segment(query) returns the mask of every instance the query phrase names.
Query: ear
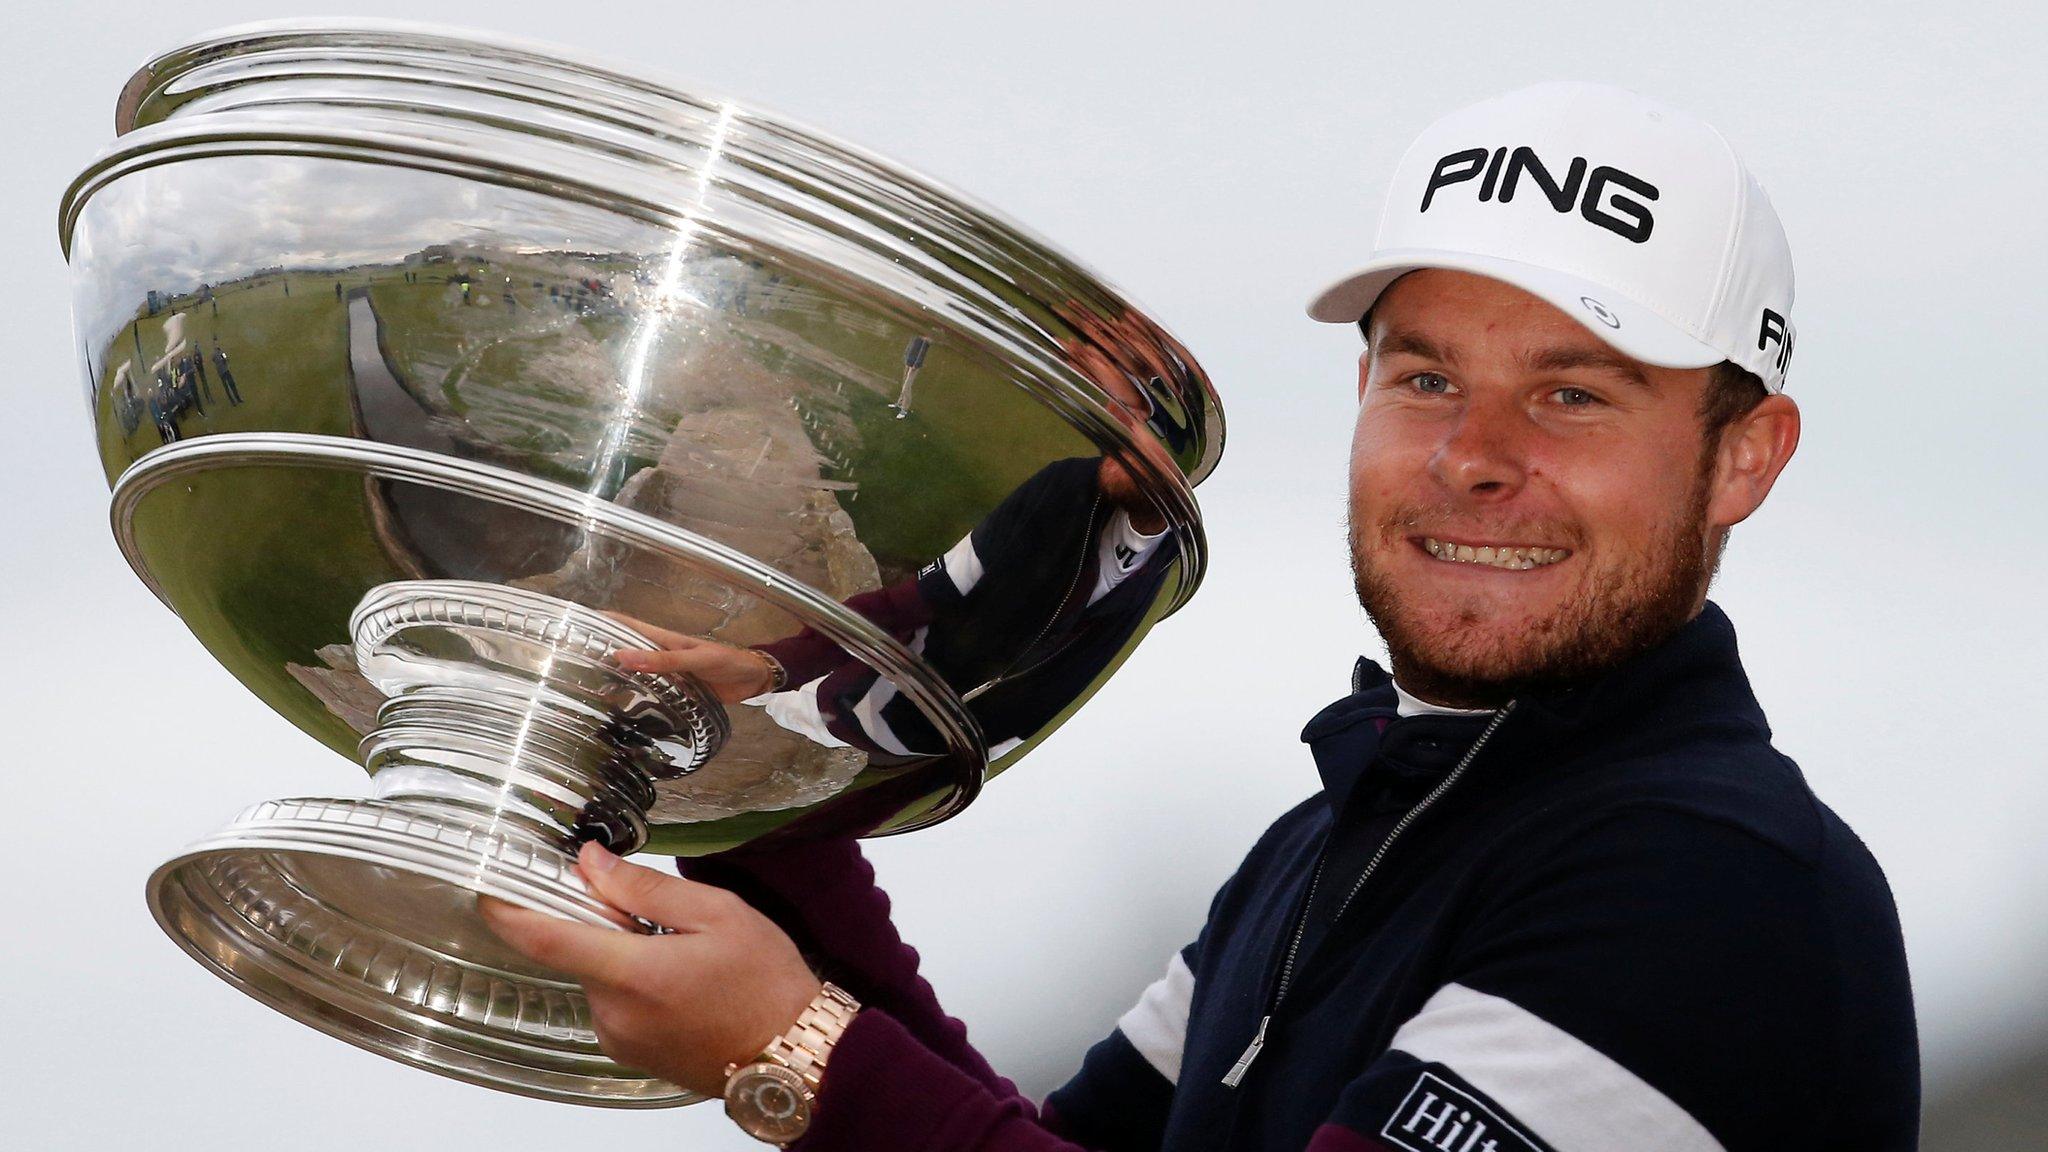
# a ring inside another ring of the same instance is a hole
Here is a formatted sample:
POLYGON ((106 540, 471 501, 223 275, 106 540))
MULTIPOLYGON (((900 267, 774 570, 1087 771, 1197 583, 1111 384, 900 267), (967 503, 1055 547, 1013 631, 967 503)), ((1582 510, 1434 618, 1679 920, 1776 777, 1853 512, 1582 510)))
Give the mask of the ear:
POLYGON ((1360 352, 1358 363, 1357 401, 1362 404, 1368 381, 1371 364, 1371 350, 1369 346, 1360 352))
POLYGON ((1744 521, 1761 505, 1798 445, 1801 417, 1795 401, 1781 393, 1766 398, 1723 430, 1718 448, 1708 518, 1714 528, 1725 528, 1744 521))

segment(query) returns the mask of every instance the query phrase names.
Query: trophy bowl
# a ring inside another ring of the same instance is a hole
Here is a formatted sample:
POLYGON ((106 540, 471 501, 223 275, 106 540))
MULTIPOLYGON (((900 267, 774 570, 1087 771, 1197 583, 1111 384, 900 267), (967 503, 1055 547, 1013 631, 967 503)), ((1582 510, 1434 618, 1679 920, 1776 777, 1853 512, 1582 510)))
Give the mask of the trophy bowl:
POLYGON ((623 931, 657 931, 591 896, 573 865, 579 843, 683 856, 814 837, 897 834, 945 820, 1072 714, 1201 580, 1205 545, 1192 489, 1217 463, 1223 422, 1213 388, 1183 347, 1101 279, 1015 225, 902 167, 779 118, 537 45, 411 25, 325 22, 235 28, 162 55, 136 72, 117 102, 117 137, 68 188, 59 211, 82 368, 120 549, 145 584, 235 677, 293 723, 370 774, 368 797, 265 801, 160 867, 147 884, 156 920, 186 952, 256 999, 372 1052, 470 1082, 547 1099, 626 1108, 688 1103, 687 1092, 603 1056, 578 986, 501 945, 476 915, 476 893, 623 931), (673 653, 664 671, 629 668, 621 650, 673 653))

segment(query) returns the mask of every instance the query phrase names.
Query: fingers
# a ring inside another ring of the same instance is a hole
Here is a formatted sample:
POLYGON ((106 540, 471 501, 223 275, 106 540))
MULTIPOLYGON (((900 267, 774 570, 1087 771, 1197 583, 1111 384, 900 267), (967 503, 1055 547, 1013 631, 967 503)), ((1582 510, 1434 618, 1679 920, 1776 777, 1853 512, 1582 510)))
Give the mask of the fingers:
POLYGON ((623 860, 594 841, 584 844, 579 855, 579 865, 586 880, 598 896, 619 909, 678 931, 698 931, 722 917, 737 898, 726 890, 648 868, 623 860))
POLYGON ((664 646, 683 647, 696 643, 696 639, 637 618, 622 612, 604 610, 601 614, 643 634, 648 638, 664 646))
POLYGON ((774 680, 766 658, 750 649, 738 649, 710 641, 693 641, 690 647, 657 651, 620 649, 615 655, 619 665, 628 672, 691 676, 711 690, 721 702, 730 704, 749 699, 772 688, 774 680))
POLYGON ((639 939, 631 934, 588 925, 520 907, 487 895, 478 894, 478 910, 488 927, 509 945, 536 962, 584 980, 605 984, 620 984, 631 969, 631 946, 639 939))
POLYGON ((637 672, 706 674, 718 670, 727 658, 715 649, 684 638, 688 643, 662 650, 620 649, 614 654, 621 668, 637 672))

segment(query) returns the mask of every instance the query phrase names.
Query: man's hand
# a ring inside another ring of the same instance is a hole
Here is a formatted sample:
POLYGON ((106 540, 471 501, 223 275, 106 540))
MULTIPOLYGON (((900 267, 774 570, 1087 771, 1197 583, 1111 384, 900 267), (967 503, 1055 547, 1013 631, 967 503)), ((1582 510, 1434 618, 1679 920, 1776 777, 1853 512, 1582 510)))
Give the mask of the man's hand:
POLYGON ((723 703, 737 703, 771 690, 775 676, 765 655, 753 649, 733 646, 669 630, 615 611, 606 615, 641 632, 663 648, 657 649, 621 649, 615 654, 620 666, 630 671, 652 673, 684 673, 695 677, 723 703))
POLYGON ((732 893, 626 862, 593 842, 582 847, 578 866, 595 893, 616 907, 675 930, 671 935, 640 935, 584 925, 479 895, 479 909, 491 929, 530 959, 577 977, 584 988, 601 1048, 618 1063, 663 1077, 691 1091, 716 1098, 723 1092, 727 1063, 745 1063, 791 1026, 823 986, 783 931, 732 893))

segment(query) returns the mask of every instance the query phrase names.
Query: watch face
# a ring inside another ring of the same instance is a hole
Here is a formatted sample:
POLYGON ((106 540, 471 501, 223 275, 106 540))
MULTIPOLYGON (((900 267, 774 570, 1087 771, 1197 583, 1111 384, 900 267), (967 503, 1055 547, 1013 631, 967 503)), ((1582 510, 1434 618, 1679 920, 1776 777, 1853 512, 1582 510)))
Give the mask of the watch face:
POLYGON ((786 1144, 800 1137, 809 1125, 810 1100, 804 1079, 791 1069, 771 1063, 757 1063, 739 1069, 728 1083, 725 1094, 728 1115, 751 1136, 771 1143, 786 1144))

